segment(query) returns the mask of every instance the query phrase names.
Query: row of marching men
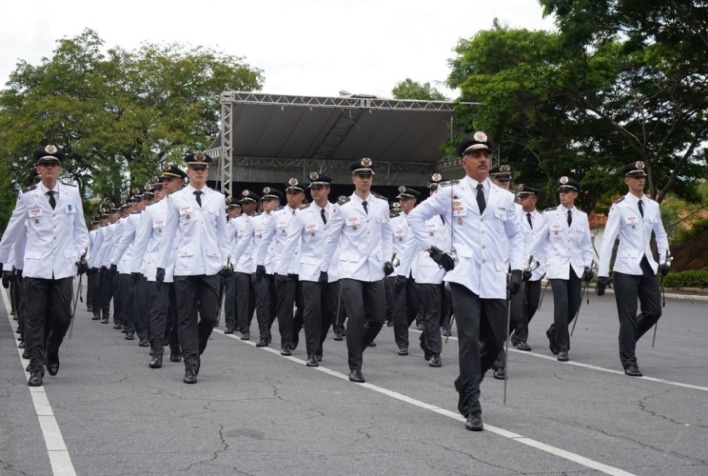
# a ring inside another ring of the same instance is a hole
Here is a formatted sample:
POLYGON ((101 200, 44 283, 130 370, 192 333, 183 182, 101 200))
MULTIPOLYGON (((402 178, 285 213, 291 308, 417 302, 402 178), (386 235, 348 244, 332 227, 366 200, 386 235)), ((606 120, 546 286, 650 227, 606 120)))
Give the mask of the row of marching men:
MULTIPOLYGON (((240 200, 242 216, 227 223, 223 195, 206 187, 210 157, 202 152, 186 156, 187 170, 168 165, 149 193, 137 193, 129 208, 112 207, 101 217, 91 244, 88 264, 82 259, 89 244, 78 190, 57 182, 64 154, 52 145, 34 153, 42 182, 21 193, 0 247, 0 262, 24 266, 24 288, 28 305, 25 328, 31 385, 41 385, 45 366, 53 376, 59 369, 58 349, 69 325, 73 275, 90 269, 93 318, 109 323, 112 298, 115 318, 129 337, 151 347, 150 368, 160 368, 166 339, 170 340, 171 359, 185 362, 184 383, 196 383, 201 361, 231 279, 235 280, 237 317, 227 321, 227 331, 240 330, 243 339, 250 339, 250 318, 255 307, 259 328, 259 346, 271 345, 270 327, 277 318, 283 355, 290 355, 298 345, 300 325, 304 325, 309 367, 322 360, 322 344, 331 321, 335 322, 335 338, 343 338, 342 314, 347 316, 346 337, 351 382, 363 382, 363 351, 373 343, 386 319, 386 281, 398 298, 415 280, 420 303, 417 311, 424 323, 422 346, 431 366, 439 366, 439 325, 448 293, 458 329, 460 374, 454 383, 459 395, 458 406, 470 430, 482 430, 479 385, 486 371, 503 361, 502 344, 510 334, 518 349, 530 350, 525 338, 537 293, 532 286, 545 272, 554 292, 554 324, 547 332, 551 349, 562 362, 568 360, 568 326, 580 303, 580 281, 592 279, 592 257, 587 216, 573 205, 581 188, 576 180, 562 176, 557 187, 561 204, 539 216, 532 205, 539 192, 524 186, 517 200, 508 190, 510 170, 491 171, 491 142, 483 132, 467 135, 457 146, 465 178, 446 182, 438 176, 429 198, 415 207, 416 191, 401 186, 399 199, 405 226, 391 222, 388 203, 371 192, 375 172, 372 159, 365 158, 350 164, 354 193, 334 204, 328 200, 330 178, 313 171, 306 185, 291 179, 284 192, 267 186, 260 195, 244 190, 240 200), (505 326, 517 298, 522 308, 512 327, 505 326), (313 202, 302 207, 307 187, 313 202), (293 314, 294 303, 302 317, 293 314), (288 205, 279 207, 284 195, 288 205), (255 213, 259 201, 263 212, 255 213)), ((668 272, 668 248, 656 203, 643 196, 644 164, 636 161, 623 169, 630 192, 612 206, 600 255, 598 294, 609 284, 609 265, 614 238, 620 237, 619 264, 615 264, 615 287, 642 300, 643 312, 637 317, 635 304, 618 299, 620 322, 620 357, 628 375, 640 375, 634 354, 635 343, 659 318, 656 271, 668 272), (647 244, 654 231, 660 254, 667 259, 659 268, 647 244)), ((412 321, 407 311, 395 332, 400 354, 407 353, 407 327, 412 321)))

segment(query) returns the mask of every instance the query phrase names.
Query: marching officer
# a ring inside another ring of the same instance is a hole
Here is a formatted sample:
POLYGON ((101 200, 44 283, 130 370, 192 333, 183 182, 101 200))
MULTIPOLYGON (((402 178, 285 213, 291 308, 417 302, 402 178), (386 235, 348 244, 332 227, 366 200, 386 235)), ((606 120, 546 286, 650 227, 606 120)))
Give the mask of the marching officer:
POLYGON ((628 190, 627 194, 615 202, 610 210, 600 250, 597 290, 598 295, 603 295, 606 287, 609 283, 609 267, 615 238, 619 238, 619 246, 614 264, 614 286, 620 324, 619 335, 619 347, 620 359, 626 375, 639 377, 643 375, 639 369, 635 353, 636 343, 661 317, 660 292, 656 276, 658 271, 663 277, 668 273, 670 265, 670 256, 667 237, 661 217, 658 203, 648 198, 644 193, 646 174, 643 161, 628 163, 623 169, 628 190), (654 232, 660 263, 655 260, 650 244, 652 233, 654 232), (641 311, 637 316, 637 300, 639 300, 641 311))
POLYGON ((256 292, 255 265, 253 249, 254 239, 254 231, 252 219, 255 215, 260 197, 251 191, 244 190, 240 201, 242 212, 234 221, 236 246, 233 255, 237 294, 236 299, 238 327, 242 334, 241 340, 250 340, 250 328, 256 305, 256 292))
MULTIPOLYGON (((229 276, 224 278, 224 312, 226 325, 225 334, 232 334, 238 323, 237 314, 237 293, 236 276, 235 273, 229 276)), ((240 201, 229 196, 226 200, 227 235, 230 246, 233 248, 238 238, 236 231, 236 227, 237 219, 242 215, 242 209, 240 201)))
POLYGON ((530 262, 536 256, 544 256, 546 274, 550 282, 554 300, 554 321, 546 332, 551 352, 557 355, 557 361, 565 362, 569 360, 568 352, 570 347, 569 325, 576 316, 581 304, 581 279, 588 281, 592 278, 592 249, 589 224, 587 214, 577 209, 574 204, 580 190, 580 184, 575 180, 562 175, 559 180, 557 190, 560 196, 560 203, 558 207, 545 210, 538 225, 535 229, 532 242, 529 248, 530 262))
POLYGON ((184 383, 195 385, 200 367, 200 357, 206 347, 216 321, 219 304, 220 272, 225 270, 229 255, 223 195, 206 186, 210 156, 202 152, 186 156, 189 185, 181 190, 173 193, 167 199, 166 225, 156 273, 156 280, 159 288, 165 279, 166 268, 174 263, 174 286, 176 297, 179 339, 185 366, 184 383))
POLYGON ((324 335, 331 324, 332 317, 336 311, 336 302, 330 281, 320 284, 319 279, 322 256, 326 235, 326 227, 335 206, 328 201, 331 177, 313 171, 309 176, 309 188, 313 199, 312 203, 302 207, 292 220, 282 252, 283 256, 299 256, 299 280, 303 297, 303 320, 305 329, 306 349, 308 355, 306 366, 318 367, 323 355, 322 346, 324 335))
POLYGON ((463 179, 440 185, 438 192, 416 207, 409 216, 409 223, 416 236, 418 249, 428 250, 432 259, 446 270, 445 281, 450 283, 452 301, 455 311, 459 336, 459 358, 460 374, 454 383, 459 395, 458 409, 466 419, 465 425, 468 430, 481 431, 483 427, 479 398, 481 381, 497 356, 506 337, 507 298, 517 292, 522 279, 523 239, 515 210, 513 195, 493 184, 488 177, 491 159, 492 142, 482 131, 466 135, 456 148, 466 175, 463 179), (446 253, 437 248, 426 227, 426 220, 440 214, 451 227, 452 252, 446 253))
POLYGON ((28 386, 39 386, 43 384, 46 336, 46 366, 50 375, 57 375, 59 368, 59 349, 71 321, 71 305, 73 290, 73 279, 77 272, 77 267, 88 245, 88 232, 84 219, 82 200, 77 188, 58 181, 65 155, 63 151, 54 145, 48 145, 34 153, 38 173, 42 178, 40 183, 21 192, 0 244, 0 263, 5 263, 14 244, 26 238, 23 277, 26 295, 27 321, 25 327, 25 341, 30 359, 28 386), (48 317, 52 320, 48 324, 45 337, 45 321, 48 317))
POLYGON ((267 186, 262 189, 261 200, 262 212, 253 217, 254 260, 256 264, 256 271, 255 275, 256 281, 256 299, 257 317, 259 324, 260 339, 256 346, 261 347, 269 346, 271 339, 271 327, 276 317, 277 303, 277 296, 273 270, 274 247, 272 237, 274 226, 273 214, 278 209, 283 193, 273 187, 267 186))
MULTIPOLYGON (((90 269, 87 273, 87 295, 86 299, 87 309, 89 313, 93 314, 93 310, 96 305, 96 292, 97 276, 90 269)), ((91 229, 89 232, 89 254, 88 252, 89 259, 94 249, 94 245, 99 229, 99 225, 100 223, 98 217, 91 221, 91 229)))
MULTIPOLYGON (((540 299, 541 291, 541 280, 544 274, 541 256, 535 256, 530 268, 524 270, 524 281, 520 291, 512 300, 512 321, 516 323, 513 332, 511 343, 518 349, 524 351, 532 351, 531 347, 527 344, 529 323, 536 313, 540 299)), ((527 185, 521 184, 517 187, 516 201, 521 204, 520 219, 524 236, 524 256, 529 256, 529 249, 533 236, 534 229, 540 221, 541 213, 536 209, 536 205, 540 191, 527 185)))
MULTIPOLYGON (((406 357, 409 353, 409 334, 408 329, 417 316, 419 311, 420 303, 418 290, 415 279, 411 276, 411 272, 416 273, 417 261, 411 256, 411 267, 400 267, 391 274, 387 279, 392 288, 391 301, 395 342, 398 347, 398 355, 406 357)), ((410 246, 413 252, 414 235, 410 230, 407 217, 414 208, 421 193, 411 188, 401 185, 398 189, 399 193, 396 198, 399 202, 401 214, 391 219, 393 246, 393 252, 397 260, 392 256, 391 262, 403 260, 405 249, 410 246)))
POLYGON ((158 259, 162 247, 167 218, 168 204, 165 196, 182 189, 187 175, 175 165, 165 164, 159 182, 146 185, 145 197, 151 196, 156 201, 146 207, 137 230, 131 267, 131 280, 139 296, 141 286, 148 297, 149 306, 147 314, 148 332, 151 350, 150 368, 162 368, 165 338, 170 348, 170 362, 181 362, 181 353, 177 328, 177 306, 173 283, 173 266, 169 266, 165 271, 163 283, 159 285, 156 280, 158 259))
POLYGON ((321 264, 319 281, 323 284, 329 282, 328 273, 336 248, 340 247, 338 266, 343 303, 349 318, 346 335, 350 373, 348 380, 359 383, 365 382, 361 369, 363 351, 372 343, 382 327, 385 317, 385 299, 384 278, 393 272, 393 266, 389 259, 392 252, 392 235, 387 201, 376 198, 371 191, 374 173, 373 162, 369 157, 350 164, 355 191, 343 205, 334 207, 329 221, 324 254, 321 264))

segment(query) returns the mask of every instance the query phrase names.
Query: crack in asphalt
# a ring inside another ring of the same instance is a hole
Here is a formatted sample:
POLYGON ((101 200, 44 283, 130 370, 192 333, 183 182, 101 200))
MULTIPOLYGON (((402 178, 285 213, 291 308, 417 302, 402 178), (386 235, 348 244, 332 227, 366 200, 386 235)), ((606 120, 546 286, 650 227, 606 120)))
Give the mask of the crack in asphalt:
POLYGON ((515 474, 526 474, 514 470, 510 468, 500 465, 481 459, 477 457, 472 453, 453 448, 440 444, 436 445, 450 452, 460 454, 470 458, 476 461, 490 466, 496 468, 501 469, 507 471, 511 471, 515 474))
POLYGON ((687 422, 683 422, 675 420, 666 415, 661 414, 648 408, 647 405, 647 400, 654 397, 654 394, 645 397, 638 401, 638 405, 641 410, 651 415, 681 426, 685 427, 688 425, 699 428, 708 429, 708 425, 705 425, 687 422))

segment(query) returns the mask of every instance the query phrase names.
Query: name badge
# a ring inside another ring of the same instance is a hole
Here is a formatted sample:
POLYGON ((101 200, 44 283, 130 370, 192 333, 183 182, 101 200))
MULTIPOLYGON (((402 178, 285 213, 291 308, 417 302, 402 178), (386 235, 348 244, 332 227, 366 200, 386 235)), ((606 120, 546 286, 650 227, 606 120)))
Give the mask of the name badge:
POLYGON ((466 216, 466 207, 460 202, 455 201, 454 203, 453 201, 453 209, 452 214, 457 217, 466 216))
POLYGON ((283 219, 279 219, 277 223, 277 227, 283 234, 284 232, 285 234, 288 223, 288 221, 283 219))
POLYGON ((310 223, 312 224, 307 224, 306 227, 307 232, 310 233, 311 236, 314 236, 316 231, 320 230, 319 229, 319 225, 315 223, 310 223))
POLYGON ((626 223, 634 229, 636 226, 638 222, 638 218, 635 216, 630 216, 626 217, 626 223))
POLYGON ((550 228, 553 233, 557 235, 561 229, 561 225, 558 223, 553 223, 550 228))
POLYGON ((72 214, 76 213, 76 208, 73 206, 74 205, 70 203, 65 205, 65 212, 68 214, 72 214))
POLYGON ((41 216, 42 215, 42 211, 41 208, 30 208, 28 212, 28 213, 31 218, 36 218, 41 216))
POLYGON ((395 236, 400 238, 405 236, 406 234, 406 230, 402 228, 397 228, 395 231, 395 236))
POLYGON ((437 229, 437 225, 434 223, 429 223, 428 225, 427 223, 427 228, 430 235, 430 236, 434 236, 434 234, 437 229))
POLYGON ((191 214, 192 210, 192 207, 190 206, 185 206, 180 208, 180 215, 187 215, 191 214))

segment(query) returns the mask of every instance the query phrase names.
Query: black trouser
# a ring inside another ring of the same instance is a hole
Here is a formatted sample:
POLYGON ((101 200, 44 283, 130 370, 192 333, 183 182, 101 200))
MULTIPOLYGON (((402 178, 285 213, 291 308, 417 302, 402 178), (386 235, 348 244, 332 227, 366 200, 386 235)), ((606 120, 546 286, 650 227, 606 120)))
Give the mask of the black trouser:
POLYGON ((198 275, 194 276, 174 276, 174 287, 176 298, 179 340, 186 369, 198 370, 200 362, 200 356, 204 351, 215 324, 219 305, 220 275, 198 275))
POLYGON ((363 361, 363 352, 378 334, 385 320, 385 289, 384 280, 369 282, 348 279, 339 279, 342 287, 342 296, 348 316, 346 339, 348 350, 348 362, 350 370, 356 369, 361 370, 363 361))
POLYGON ((456 283, 450 283, 452 301, 455 311, 458 333, 460 374, 455 382, 455 386, 459 393, 458 409, 462 415, 466 416, 473 412, 481 411, 480 398, 480 385, 485 373, 492 365, 501 348, 505 338, 506 301, 502 299, 482 299, 464 286, 456 283), (483 349, 480 354, 480 344, 483 349))
POLYGON ((641 263, 642 275, 632 275, 615 272, 613 281, 620 325, 619 334, 619 349, 621 363, 625 369, 631 365, 636 365, 637 361, 635 353, 636 343, 648 330, 657 323, 662 314, 660 292, 657 278, 648 262, 645 256, 641 263), (637 316, 637 298, 641 307, 641 312, 637 316))
POLYGON ((157 354, 162 355, 165 341, 169 343, 171 354, 180 354, 179 337, 177 328, 176 315, 174 311, 176 307, 174 287, 172 283, 164 283, 158 288, 155 282, 145 282, 150 295, 149 322, 149 328, 150 344, 153 355, 157 354))
POLYGON ((136 329, 134 315, 134 294, 130 274, 123 273, 116 276, 118 282, 118 286, 120 290, 119 294, 122 298, 121 315, 121 321, 126 331, 135 333, 136 329))
POLYGON ((93 277, 93 294, 92 311, 94 318, 100 318, 102 309, 102 284, 103 282, 101 274, 96 268, 91 268, 91 272, 93 277))
POLYGON ((239 331, 243 333, 250 332, 250 328, 256 304, 254 287, 255 283, 255 279, 252 274, 248 273, 237 272, 235 275, 235 283, 237 295, 236 304, 236 313, 239 331))
MULTIPOLYGON (((320 343, 320 351, 319 355, 321 356, 322 344, 326 339, 330 327, 333 327, 333 322, 338 312, 339 289, 340 288, 337 280, 323 285, 321 293, 322 293, 322 301, 320 343)), ((306 307, 303 299, 303 307, 306 307)), ((303 314, 303 321, 304 319, 304 312, 303 314)))
POLYGON ((441 323, 441 327, 446 328, 450 328, 451 322, 451 315, 453 314, 451 294, 449 289, 443 283, 442 287, 441 302, 441 314, 440 319, 441 323))
POLYGON ((87 277, 87 286, 86 303, 88 312, 93 312, 94 307, 97 306, 95 296, 97 295, 96 290, 98 282, 98 276, 89 270, 90 271, 86 273, 87 277))
POLYGON ((123 324, 124 318, 124 298, 123 294, 124 290, 121 284, 120 275, 116 273, 112 275, 113 283, 113 306, 114 314, 113 319, 114 323, 119 324, 123 324))
POLYGON ((417 286, 420 298, 421 306, 421 314, 423 325, 423 331, 421 338, 423 345, 428 352, 432 354, 440 354, 442 350, 442 339, 440 329, 441 320, 440 316, 442 307, 442 301, 443 288, 442 284, 419 283, 417 286))
POLYGON ((306 347, 307 354, 322 355, 322 345, 327 331, 331 323, 331 316, 337 311, 331 307, 336 303, 332 298, 331 286, 328 284, 320 284, 319 282, 303 281, 299 284, 301 285, 303 300, 303 319, 305 331, 306 347))
POLYGON ((395 277, 388 277, 384 280, 385 284, 386 307, 386 311, 385 320, 388 321, 393 322, 394 316, 394 299, 393 295, 394 291, 394 285, 395 277))
POLYGON ((571 267, 569 271, 569 279, 550 279, 551 287, 553 293, 554 307, 554 323, 550 326, 549 330, 554 339, 555 345, 559 351, 570 351, 570 346, 569 325, 575 317, 580 307, 582 294, 581 284, 581 280, 571 267))
MULTIPOLYGON (((408 278, 404 287, 398 292, 392 289, 394 334, 396 344, 400 346, 409 346, 408 330, 411 323, 415 320, 419 310, 419 294, 417 289, 417 285, 412 278, 408 278)), ((393 288, 394 284, 396 278, 389 278, 389 285, 393 288)))
POLYGON ((45 356, 45 341, 47 353, 57 353, 71 322, 71 304, 73 292, 73 278, 52 279, 32 278, 25 277, 24 281, 27 313, 25 327, 25 344, 30 360, 30 367, 35 370, 41 370, 44 364, 45 356))
POLYGON ((259 281, 255 278, 255 274, 252 274, 252 278, 255 282, 256 306, 258 323, 259 327, 260 339, 264 340, 269 343, 272 338, 270 329, 276 317, 277 296, 273 274, 267 274, 259 281))
POLYGON ((512 316, 514 315, 515 309, 514 305, 515 301, 521 301, 521 317, 514 328, 514 333, 511 341, 515 344, 528 341, 528 326, 537 311, 541 293, 541 279, 534 281, 527 281, 520 292, 512 298, 512 316))
POLYGON ((16 270, 16 274, 11 284, 10 291, 15 306, 15 310, 18 320, 18 328, 20 332, 20 339, 24 341, 25 335, 26 316, 27 312, 24 286, 22 274, 22 270, 16 270))
POLYGON ((148 281, 142 274, 134 285, 132 283, 133 304, 134 328, 140 339, 149 338, 149 300, 151 295, 151 291, 148 285, 148 281))
POLYGON ((345 329, 346 313, 342 297, 341 284, 340 280, 330 283, 330 287, 332 298, 334 301, 334 311, 332 315, 332 328, 334 332, 344 335, 345 329))
POLYGON ((110 317, 110 306, 111 300, 113 300, 114 322, 120 319, 117 316, 119 309, 116 304, 116 300, 114 297, 117 290, 117 275, 111 273, 107 270, 100 272, 100 282, 101 308, 102 318, 108 320, 110 317))
POLYGON ((302 327, 302 317, 300 317, 299 324, 295 324, 295 315, 293 311, 293 306, 297 304, 297 312, 302 315, 301 291, 297 275, 293 274, 275 276, 275 281, 277 292, 277 309, 276 311, 281 339, 281 349, 289 348, 294 349, 297 345, 298 338, 296 336, 302 327))
POLYGON ((229 329, 233 330, 237 328, 238 319, 237 304, 237 282, 235 273, 224 279, 223 280, 224 306, 225 326, 229 329))

